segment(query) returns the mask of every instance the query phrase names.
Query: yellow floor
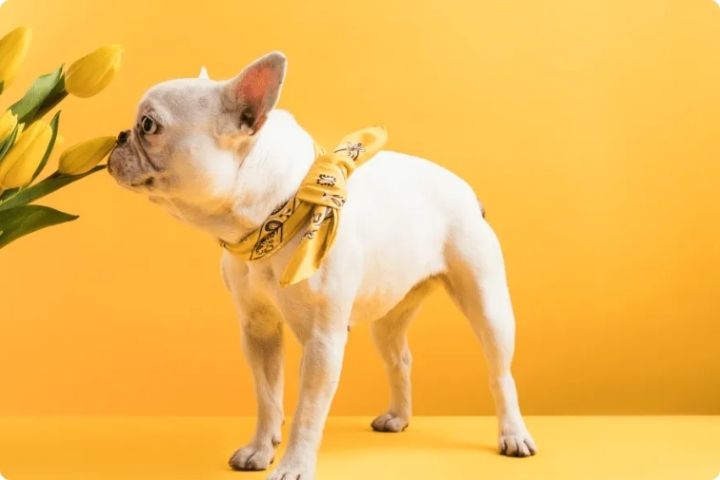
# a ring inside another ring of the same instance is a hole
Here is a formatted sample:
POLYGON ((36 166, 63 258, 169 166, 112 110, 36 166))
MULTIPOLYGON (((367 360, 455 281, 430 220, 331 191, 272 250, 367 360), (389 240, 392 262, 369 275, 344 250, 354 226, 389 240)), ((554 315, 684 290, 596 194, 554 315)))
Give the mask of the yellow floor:
MULTIPOLYGON (((617 479, 650 480, 713 480, 720 472, 720 417, 529 417, 528 422, 540 449, 538 456, 524 459, 501 457, 495 453, 495 422, 493 417, 417 417, 406 432, 399 434, 373 433, 368 426, 370 417, 335 417, 329 421, 319 463, 318 479, 492 479, 613 480, 617 479)), ((217 479, 252 480, 265 478, 266 473, 233 472, 226 467, 227 457, 251 434, 251 418, 188 417, 0 417, 0 472, 8 480, 81 480, 85 479, 112 480, 217 479)))

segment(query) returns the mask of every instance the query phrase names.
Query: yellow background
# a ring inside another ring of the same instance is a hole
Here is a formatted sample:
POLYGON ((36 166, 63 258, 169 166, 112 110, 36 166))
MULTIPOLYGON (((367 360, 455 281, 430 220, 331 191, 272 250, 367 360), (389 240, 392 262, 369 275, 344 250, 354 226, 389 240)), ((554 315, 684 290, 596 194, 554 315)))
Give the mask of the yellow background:
MULTIPOLYGON (((331 143, 349 130, 378 122, 388 126, 391 148, 430 158, 468 179, 476 189, 503 243, 518 322, 517 354, 514 369, 526 413, 720 413, 720 193, 720 10, 711 0, 553 1, 315 1, 240 2, 235 0, 175 1, 11 0, 0 11, 0 33, 22 23, 34 29, 31 57, 14 85, 0 99, 5 107, 37 76, 106 43, 120 42, 127 48, 123 70, 109 89, 91 100, 67 99, 60 127, 67 145, 93 135, 113 134, 131 125, 137 100, 148 86, 165 79, 194 75, 205 64, 214 78, 231 77, 252 59, 274 48, 289 55, 288 77, 281 101, 320 142, 331 143)), ((220 252, 210 236, 179 223, 141 197, 120 189, 103 172, 49 197, 45 203, 81 215, 80 221, 39 232, 0 251, 0 413, 236 415, 254 412, 249 372, 240 353, 237 322, 217 269, 220 252)), ((416 412, 422 414, 472 414, 492 412, 480 348, 469 327, 442 292, 431 299, 411 331, 416 412)), ((340 388, 332 411, 337 414, 376 414, 386 406, 387 386, 365 324, 352 331, 340 388)), ((286 402, 293 406, 297 391, 298 346, 289 339, 286 402)))

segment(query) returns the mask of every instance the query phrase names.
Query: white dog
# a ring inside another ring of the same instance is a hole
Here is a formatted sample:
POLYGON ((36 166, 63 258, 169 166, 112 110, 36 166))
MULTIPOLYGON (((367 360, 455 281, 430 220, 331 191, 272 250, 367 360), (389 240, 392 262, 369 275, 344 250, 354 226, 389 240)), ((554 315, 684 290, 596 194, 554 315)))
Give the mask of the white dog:
MULTIPOLYGON (((286 453, 269 479, 274 480, 311 480, 314 476, 318 446, 340 374, 349 326, 362 319, 373 320, 372 332, 387 369, 391 389, 390 408, 371 423, 376 431, 399 432, 406 428, 411 417, 410 355, 405 332, 423 297, 438 283, 444 286, 471 323, 486 353, 499 425, 499 450, 505 455, 525 457, 537 450, 521 416, 515 384, 510 369, 514 346, 514 319, 500 246, 470 185, 429 160, 383 150, 350 176, 347 201, 335 242, 318 271, 307 280, 284 288, 277 282, 299 240, 295 239, 270 257, 248 263, 224 251, 221 270, 239 311, 245 352, 253 372, 258 406, 257 430, 253 438, 230 458, 231 467, 241 470, 263 470, 272 464, 283 421, 283 329, 286 324, 303 346, 300 394, 286 453)), ((263 223, 268 215, 293 196, 315 158, 313 140, 287 112, 274 109, 284 77, 286 61, 282 53, 270 53, 251 64, 232 80, 218 82, 202 77, 164 82, 149 90, 140 103, 135 128, 121 133, 108 165, 111 175, 123 186, 146 195, 180 219, 200 227, 218 239, 235 243, 263 223)))

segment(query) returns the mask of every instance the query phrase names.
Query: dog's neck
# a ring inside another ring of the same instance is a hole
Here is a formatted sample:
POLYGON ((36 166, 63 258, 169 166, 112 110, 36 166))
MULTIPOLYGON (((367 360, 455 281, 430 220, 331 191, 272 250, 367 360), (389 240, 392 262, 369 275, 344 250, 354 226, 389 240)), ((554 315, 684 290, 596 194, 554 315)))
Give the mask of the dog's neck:
POLYGON ((215 199, 202 206, 188 204, 179 199, 163 202, 173 215, 206 231, 215 237, 230 242, 236 242, 260 226, 271 213, 295 194, 314 159, 314 143, 311 137, 295 120, 288 112, 276 110, 271 112, 262 128, 256 135, 243 158, 239 158, 239 169, 243 170, 242 175, 238 175, 233 192, 222 199, 215 199))

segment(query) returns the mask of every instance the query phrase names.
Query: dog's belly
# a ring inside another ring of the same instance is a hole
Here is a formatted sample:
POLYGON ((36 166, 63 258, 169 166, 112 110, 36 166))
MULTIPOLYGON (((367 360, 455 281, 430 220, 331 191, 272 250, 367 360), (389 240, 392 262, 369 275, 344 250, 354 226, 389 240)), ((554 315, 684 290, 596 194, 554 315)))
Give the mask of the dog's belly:
POLYGON ((395 295, 391 297, 381 298, 359 298, 354 302, 350 322, 351 326, 362 321, 377 320, 387 316, 391 311, 410 308, 440 285, 443 279, 443 275, 435 275, 420 281, 402 294, 399 298, 395 295))

